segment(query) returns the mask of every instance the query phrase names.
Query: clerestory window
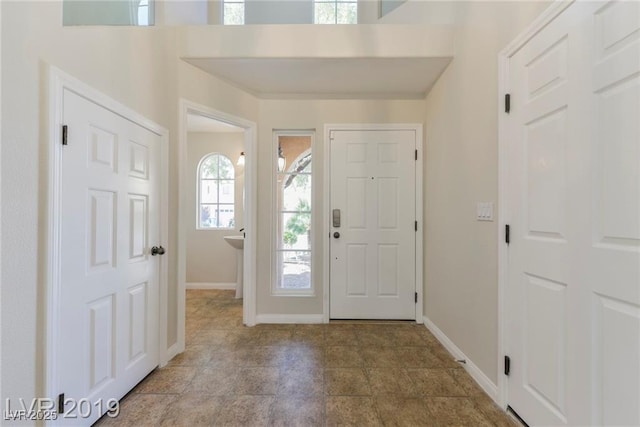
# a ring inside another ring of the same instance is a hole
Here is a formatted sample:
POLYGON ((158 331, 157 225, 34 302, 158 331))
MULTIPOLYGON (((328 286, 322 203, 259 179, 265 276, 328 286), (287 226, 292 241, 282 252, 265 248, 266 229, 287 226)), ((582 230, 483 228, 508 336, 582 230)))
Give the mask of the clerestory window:
POLYGON ((341 0, 314 0, 314 24, 357 24, 357 1, 341 0))

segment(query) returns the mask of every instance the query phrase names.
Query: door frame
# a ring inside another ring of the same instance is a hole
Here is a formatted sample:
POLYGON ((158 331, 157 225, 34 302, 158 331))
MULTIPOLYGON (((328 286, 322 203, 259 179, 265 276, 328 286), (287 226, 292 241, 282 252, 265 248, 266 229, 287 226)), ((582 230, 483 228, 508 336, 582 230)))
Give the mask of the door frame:
POLYGON ((177 273, 178 281, 178 299, 177 314, 178 318, 177 345, 176 354, 185 350, 186 288, 186 261, 187 235, 186 218, 191 218, 187 211, 186 204, 187 193, 185 189, 189 181, 189 172, 187 166, 187 147, 188 141, 187 114, 194 114, 230 124, 244 129, 245 174, 244 185, 245 194, 244 219, 245 228, 250 231, 246 233, 244 242, 243 303, 243 323, 248 326, 254 326, 256 322, 256 273, 257 247, 256 243, 257 229, 257 124, 246 119, 230 114, 181 98, 179 104, 178 170, 178 237, 176 250, 178 255, 177 273))
MULTIPOLYGON (((42 255, 46 266, 46 276, 44 280, 46 313, 42 320, 45 337, 44 362, 44 395, 53 398, 58 395, 59 374, 57 370, 58 340, 57 326, 60 318, 61 264, 61 226, 62 214, 61 205, 62 189, 61 185, 62 165, 62 154, 61 131, 63 123, 63 90, 68 90, 146 129, 160 137, 160 168, 159 199, 160 210, 159 219, 160 232, 158 244, 166 247, 168 242, 168 130, 137 112, 57 68, 50 65, 48 84, 49 103, 48 108, 48 157, 47 218, 46 243, 43 248, 47 253, 42 255)), ((161 256, 159 270, 159 331, 159 365, 164 366, 168 361, 169 352, 167 345, 168 317, 167 318, 169 296, 167 283, 168 271, 168 263, 161 256)))
POLYGON ((498 230, 498 335, 498 382, 497 404, 506 410, 508 403, 508 384, 504 369, 504 355, 507 354, 508 344, 506 305, 506 292, 508 284, 509 270, 509 264, 508 247, 505 243, 505 227, 511 220, 509 205, 512 201, 509 199, 508 188, 509 171, 508 164, 508 146, 512 138, 508 129, 508 115, 505 111, 505 103, 504 96, 510 92, 510 80, 509 65, 511 58, 535 36, 572 4, 576 0, 556 0, 550 6, 498 54, 498 183, 499 187, 498 230))
POLYGON ((424 299, 423 274, 423 243, 425 235, 424 231, 423 208, 423 125, 416 123, 380 123, 376 124, 324 124, 324 176, 323 183, 324 187, 323 202, 324 206, 322 235, 327 239, 323 254, 323 319, 326 324, 330 319, 330 246, 331 200, 331 174, 331 131, 340 131, 410 130, 415 132, 417 156, 415 174, 415 217, 418 224, 418 232, 416 232, 415 251, 415 283, 418 300, 416 304, 416 323, 420 324, 424 323, 423 310, 424 299))

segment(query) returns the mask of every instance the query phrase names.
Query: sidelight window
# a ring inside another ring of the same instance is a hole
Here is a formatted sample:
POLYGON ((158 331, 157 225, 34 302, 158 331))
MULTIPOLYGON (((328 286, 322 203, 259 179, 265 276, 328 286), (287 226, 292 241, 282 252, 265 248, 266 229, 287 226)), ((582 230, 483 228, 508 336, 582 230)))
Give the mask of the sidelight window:
POLYGON ((277 133, 275 138, 276 144, 275 169, 276 201, 275 199, 277 213, 275 226, 276 236, 275 260, 276 262, 275 293, 286 294, 312 294, 312 288, 312 174, 312 134, 291 134, 277 133))

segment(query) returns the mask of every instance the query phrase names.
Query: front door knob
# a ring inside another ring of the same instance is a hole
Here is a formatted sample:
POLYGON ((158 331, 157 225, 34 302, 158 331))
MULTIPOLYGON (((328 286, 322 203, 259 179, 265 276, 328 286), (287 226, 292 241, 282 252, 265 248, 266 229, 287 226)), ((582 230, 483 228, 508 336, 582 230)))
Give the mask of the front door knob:
POLYGON ((338 238, 340 237, 340 233, 338 232, 334 232, 333 237, 337 239, 338 238))
POLYGON ((152 256, 161 255, 165 254, 165 250, 162 246, 156 247, 158 246, 155 246, 151 248, 151 254, 152 256))

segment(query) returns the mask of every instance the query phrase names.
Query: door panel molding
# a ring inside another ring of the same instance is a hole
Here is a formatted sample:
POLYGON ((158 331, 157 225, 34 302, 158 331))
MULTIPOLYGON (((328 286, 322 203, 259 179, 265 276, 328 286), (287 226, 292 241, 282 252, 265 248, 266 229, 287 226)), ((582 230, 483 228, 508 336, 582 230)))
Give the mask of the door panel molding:
MULTIPOLYGON (((50 66, 48 70, 49 95, 48 146, 48 180, 47 197, 48 195, 46 242, 42 247, 46 264, 45 291, 46 314, 42 326, 46 343, 44 351, 44 382, 42 389, 46 397, 53 398, 65 390, 59 390, 59 374, 57 370, 59 349, 60 298, 62 282, 61 254, 62 220, 62 136, 64 92, 68 91, 85 99, 108 111, 137 125, 158 136, 160 141, 159 157, 159 244, 167 246, 168 242, 168 130, 124 105, 55 67, 50 66)), ((159 273, 158 359, 160 367, 166 365, 170 351, 167 347, 167 333, 168 289, 167 284, 168 262, 160 260, 159 273)), ((101 155, 107 153, 94 153, 101 155)))
POLYGON ((331 208, 330 180, 331 162, 331 145, 330 141, 332 131, 346 131, 406 130, 415 132, 416 159, 415 170, 415 216, 418 226, 415 242, 415 283, 417 295, 416 312, 416 323, 423 324, 423 253, 424 231, 423 206, 423 125, 415 123, 391 123, 357 124, 324 124, 324 160, 323 169, 325 173, 323 181, 323 226, 321 232, 325 243, 323 251, 323 319, 326 324, 330 319, 330 240, 332 215, 331 208))

